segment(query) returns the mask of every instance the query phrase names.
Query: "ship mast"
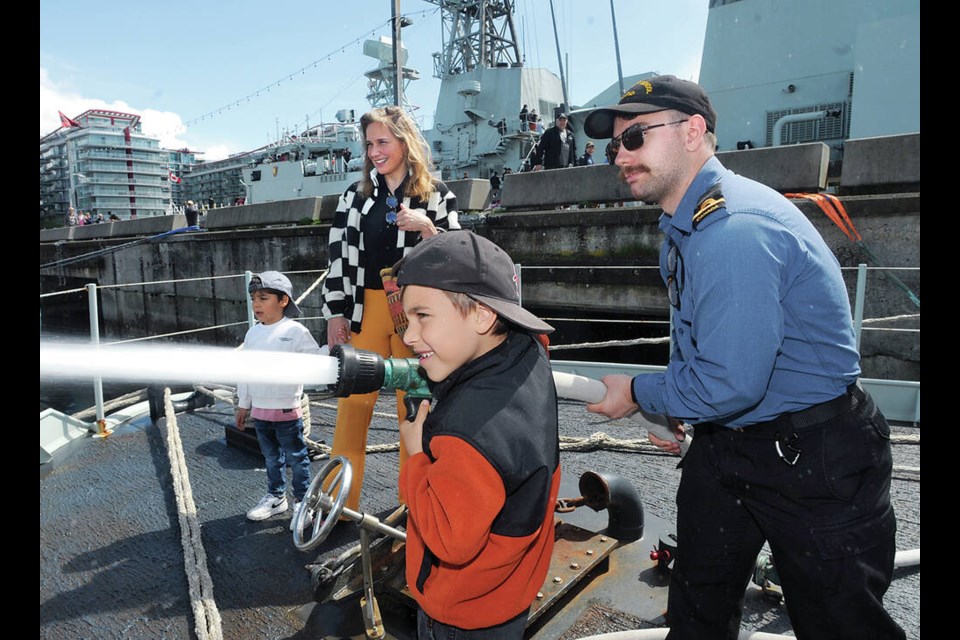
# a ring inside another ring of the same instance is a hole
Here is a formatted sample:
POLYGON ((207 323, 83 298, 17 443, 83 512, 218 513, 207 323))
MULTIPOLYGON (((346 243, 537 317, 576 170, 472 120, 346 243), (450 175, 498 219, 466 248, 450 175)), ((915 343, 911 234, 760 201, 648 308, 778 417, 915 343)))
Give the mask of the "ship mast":
POLYGON ((521 62, 516 30, 513 18, 513 0, 425 0, 440 6, 443 26, 444 50, 434 54, 434 77, 441 79, 447 76, 466 72, 479 67, 520 66, 521 62))

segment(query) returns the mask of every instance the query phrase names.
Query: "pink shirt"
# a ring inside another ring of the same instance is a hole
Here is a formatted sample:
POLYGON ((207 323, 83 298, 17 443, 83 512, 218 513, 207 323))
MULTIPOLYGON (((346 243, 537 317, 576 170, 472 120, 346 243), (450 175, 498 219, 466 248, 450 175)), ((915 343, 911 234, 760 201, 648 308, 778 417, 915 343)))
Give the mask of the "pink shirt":
POLYGON ((270 409, 253 407, 251 410, 251 418, 269 422, 284 422, 302 418, 302 408, 300 406, 290 409, 270 409))

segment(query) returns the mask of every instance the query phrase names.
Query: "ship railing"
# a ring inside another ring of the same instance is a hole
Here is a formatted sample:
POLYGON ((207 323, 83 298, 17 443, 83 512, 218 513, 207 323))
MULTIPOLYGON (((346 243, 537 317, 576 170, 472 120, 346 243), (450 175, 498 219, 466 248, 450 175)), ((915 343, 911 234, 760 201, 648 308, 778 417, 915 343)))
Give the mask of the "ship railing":
MULTIPOLYGON (((89 314, 90 342, 105 347, 136 342, 167 341, 205 333, 235 329, 239 333, 255 323, 251 299, 245 295, 246 318, 231 322, 101 342, 100 329, 102 319, 99 306, 100 292, 112 289, 165 287, 203 281, 244 279, 245 292, 254 273, 247 271, 239 274, 99 285, 91 283, 79 288, 41 294, 41 309, 45 299, 86 292, 89 314)), ((668 320, 650 319, 611 319, 584 317, 558 317, 542 316, 545 321, 555 323, 615 323, 621 325, 650 325, 664 328, 662 336, 597 342, 559 343, 550 345, 552 366, 557 370, 598 378, 609 373, 636 373, 665 370, 663 365, 634 365, 609 362, 591 362, 556 359, 562 353, 582 349, 622 348, 640 345, 670 344, 672 315, 668 320)), ((865 332, 900 333, 919 343, 919 312, 872 318, 865 317, 868 284, 879 281, 875 276, 885 272, 919 272, 919 267, 883 268, 861 265, 844 269, 845 276, 855 275, 852 305, 855 334, 858 350, 865 332)), ((920 381, 863 378, 862 382, 875 398, 889 419, 918 425, 920 421, 920 381)), ((314 270, 285 272, 289 275, 317 277, 304 289, 296 301, 304 309, 303 301, 316 294, 327 272, 314 270)), ((517 271, 523 296, 523 273, 527 271, 569 269, 623 269, 623 266, 526 266, 517 264, 517 271)), ((102 381, 94 380, 94 391, 98 412, 98 419, 102 419, 102 381)), ((300 322, 320 323, 324 317, 316 315, 299 317, 300 322)), ((659 269, 655 266, 638 267, 630 264, 629 269, 659 269)), ((216 342, 202 337, 199 342, 216 342)), ((41 310, 41 338, 43 319, 41 310)))

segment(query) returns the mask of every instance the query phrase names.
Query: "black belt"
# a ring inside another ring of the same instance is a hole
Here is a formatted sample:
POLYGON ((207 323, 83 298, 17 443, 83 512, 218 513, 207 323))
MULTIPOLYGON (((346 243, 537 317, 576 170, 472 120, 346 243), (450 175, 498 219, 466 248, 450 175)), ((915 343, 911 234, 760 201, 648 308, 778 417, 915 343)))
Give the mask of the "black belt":
MULTIPOLYGON (((862 405, 866 400, 866 395, 856 382, 849 386, 844 395, 797 412, 786 413, 771 421, 776 426, 791 426, 796 433, 808 428, 820 425, 862 405)), ((752 429, 752 425, 746 429, 752 429)))
POLYGON ((795 465, 801 454, 798 441, 798 434, 804 430, 822 425, 843 414, 864 405, 869 398, 856 381, 848 387, 845 394, 831 400, 795 412, 785 413, 772 420, 735 429, 745 435, 764 438, 774 439, 777 454, 784 462, 791 466, 795 465))

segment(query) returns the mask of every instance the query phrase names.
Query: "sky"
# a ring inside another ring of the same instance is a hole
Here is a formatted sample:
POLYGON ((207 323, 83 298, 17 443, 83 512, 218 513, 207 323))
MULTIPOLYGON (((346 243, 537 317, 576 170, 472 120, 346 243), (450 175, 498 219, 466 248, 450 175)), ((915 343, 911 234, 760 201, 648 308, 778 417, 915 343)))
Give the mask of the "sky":
MULTIPOLYGON (((143 133, 158 137, 163 147, 196 151, 201 159, 216 160, 274 142, 280 134, 333 120, 338 109, 354 109, 358 116, 369 108, 365 73, 378 63, 361 53, 364 40, 390 35, 392 0, 274 0, 175 0, 134 2, 113 0, 40 0, 40 137, 60 127, 59 111, 72 118, 93 107, 140 114, 143 133)), ((698 80, 709 0, 613 0, 624 77, 649 71, 698 80)), ((552 0, 572 106, 586 102, 618 80, 610 0, 552 0)), ((407 93, 422 127, 431 128, 440 82, 433 77, 433 53, 441 51, 442 27, 439 6, 425 0, 401 0, 400 12, 414 21, 403 30, 403 42, 409 52, 409 66, 419 70, 421 79, 411 83, 407 93)), ((547 68, 560 76, 550 0, 515 0, 515 21, 526 66, 547 68)))

